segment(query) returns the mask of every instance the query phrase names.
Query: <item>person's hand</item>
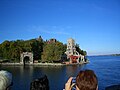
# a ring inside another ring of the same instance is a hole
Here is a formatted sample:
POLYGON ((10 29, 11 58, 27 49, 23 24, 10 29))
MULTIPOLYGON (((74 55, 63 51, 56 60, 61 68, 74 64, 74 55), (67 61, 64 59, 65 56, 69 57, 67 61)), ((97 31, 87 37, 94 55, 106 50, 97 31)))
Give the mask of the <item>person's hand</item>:
POLYGON ((65 90, 71 90, 71 82, 73 78, 74 77, 70 77, 65 85, 65 90))

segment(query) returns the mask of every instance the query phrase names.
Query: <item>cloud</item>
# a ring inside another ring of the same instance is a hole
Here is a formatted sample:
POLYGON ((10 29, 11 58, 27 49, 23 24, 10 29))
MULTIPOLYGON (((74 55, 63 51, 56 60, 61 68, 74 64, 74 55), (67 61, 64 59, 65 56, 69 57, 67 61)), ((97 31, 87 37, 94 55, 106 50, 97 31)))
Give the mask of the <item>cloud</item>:
POLYGON ((51 34, 57 34, 66 35, 70 35, 70 34, 65 32, 59 31, 55 31, 53 32, 44 30, 40 32, 51 34))
POLYGON ((69 31, 67 30, 71 28, 69 26, 65 27, 55 26, 32 26, 30 27, 29 27, 28 31, 33 32, 38 32, 39 34, 39 32, 48 34, 52 34, 63 35, 69 35, 71 34, 65 31, 69 31), (68 29, 68 27, 69 27, 69 28, 68 29))

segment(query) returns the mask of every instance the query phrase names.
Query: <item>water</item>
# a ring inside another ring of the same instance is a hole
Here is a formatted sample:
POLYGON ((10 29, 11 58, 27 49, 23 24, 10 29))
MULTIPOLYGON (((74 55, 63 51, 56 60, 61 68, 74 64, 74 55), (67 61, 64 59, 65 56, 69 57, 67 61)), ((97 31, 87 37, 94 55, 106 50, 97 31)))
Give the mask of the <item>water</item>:
POLYGON ((45 74, 47 75, 49 80, 50 90, 63 90, 64 86, 66 82, 70 76, 76 76, 80 70, 89 69, 94 70, 98 78, 99 82, 99 90, 104 90, 106 86, 114 85, 116 84, 120 84, 120 56, 91 56, 87 58, 89 58, 90 62, 91 63, 83 65, 65 66, 49 66, 42 67, 34 66, 28 66, 24 68, 25 67, 19 66, 1 66, 0 69, 2 69, 7 70, 13 74, 13 85, 12 90, 29 90, 30 84, 31 81, 36 78, 40 77, 40 76, 45 74))

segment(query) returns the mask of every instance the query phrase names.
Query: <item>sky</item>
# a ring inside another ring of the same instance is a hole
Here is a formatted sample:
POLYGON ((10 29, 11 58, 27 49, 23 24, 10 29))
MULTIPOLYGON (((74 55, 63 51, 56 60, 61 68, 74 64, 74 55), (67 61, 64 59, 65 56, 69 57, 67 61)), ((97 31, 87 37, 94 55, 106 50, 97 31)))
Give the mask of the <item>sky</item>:
POLYGON ((120 0, 0 0, 0 43, 1 43, 6 40, 15 40, 19 39, 26 40, 32 39, 41 36, 44 40, 52 38, 56 38, 59 42, 67 43, 67 38, 71 38, 75 39, 76 43, 79 44, 80 48, 87 51, 88 55, 99 55, 120 53, 120 0))

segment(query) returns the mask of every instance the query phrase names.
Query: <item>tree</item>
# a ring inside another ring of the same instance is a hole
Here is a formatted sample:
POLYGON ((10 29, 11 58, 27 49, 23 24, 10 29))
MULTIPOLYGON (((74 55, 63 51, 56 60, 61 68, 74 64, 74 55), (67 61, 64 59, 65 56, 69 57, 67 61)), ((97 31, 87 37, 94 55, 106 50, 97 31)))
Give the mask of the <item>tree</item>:
MULTIPOLYGON (((23 52, 32 52, 33 54, 33 56, 34 60, 38 60, 50 62, 57 61, 61 59, 61 55, 63 55, 66 50, 67 46, 67 45, 62 43, 62 42, 57 41, 56 39, 50 43, 47 43, 50 41, 44 41, 41 36, 40 37, 36 39, 26 40, 21 40, 11 41, 7 41, 7 40, 0 44, 0 56, 1 58, 11 60, 11 62, 19 62, 20 60, 20 54, 23 52)), ((87 54, 87 52, 83 50, 82 51, 77 43, 76 45, 76 49, 80 54, 85 55, 87 54)), ((51 40, 53 40, 52 38, 51 40)))
POLYGON ((79 44, 76 44, 76 51, 77 51, 82 55, 86 56, 87 54, 87 52, 83 50, 80 49, 79 44))
POLYGON ((64 47, 63 43, 57 41, 54 43, 46 44, 43 49, 42 57, 42 61, 46 61, 50 62, 57 61, 61 59, 61 55, 65 52, 65 45, 64 47))
POLYGON ((31 49, 33 53, 34 57, 35 61, 36 60, 40 59, 41 61, 41 54, 43 51, 43 41, 41 40, 34 40, 36 39, 30 41, 32 42, 31 45, 32 49, 31 49))

